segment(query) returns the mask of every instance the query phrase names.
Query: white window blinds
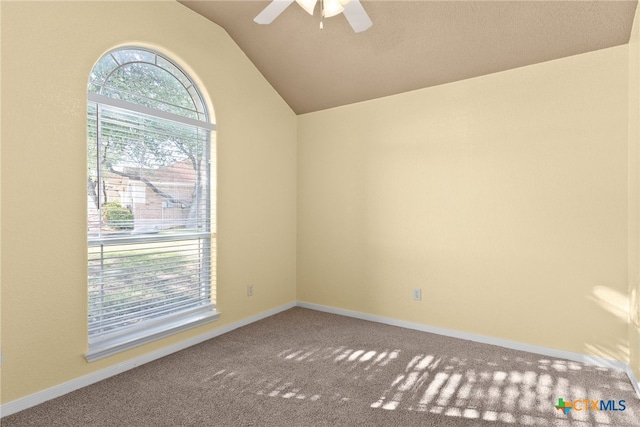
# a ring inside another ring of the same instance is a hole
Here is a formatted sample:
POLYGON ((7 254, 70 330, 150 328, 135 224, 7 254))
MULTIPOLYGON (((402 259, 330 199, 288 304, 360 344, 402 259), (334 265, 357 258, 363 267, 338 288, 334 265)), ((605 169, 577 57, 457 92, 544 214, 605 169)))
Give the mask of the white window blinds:
POLYGON ((211 137, 213 125, 94 94, 89 94, 88 113, 88 309, 89 345, 115 339, 178 317, 213 309, 211 294, 212 267, 210 163, 211 137))

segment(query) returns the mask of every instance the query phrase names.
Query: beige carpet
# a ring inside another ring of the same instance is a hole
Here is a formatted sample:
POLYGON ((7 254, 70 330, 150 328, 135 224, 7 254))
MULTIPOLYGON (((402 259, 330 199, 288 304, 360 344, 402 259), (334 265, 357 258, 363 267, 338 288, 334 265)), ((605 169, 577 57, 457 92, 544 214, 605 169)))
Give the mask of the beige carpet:
POLYGON ((298 308, 294 308, 185 350, 3 419, 2 427, 35 426, 403 426, 640 426, 640 404, 627 377, 621 372, 517 351, 298 308), (571 411, 566 415, 554 408, 560 398, 567 400, 606 400, 625 401, 625 411, 571 411))

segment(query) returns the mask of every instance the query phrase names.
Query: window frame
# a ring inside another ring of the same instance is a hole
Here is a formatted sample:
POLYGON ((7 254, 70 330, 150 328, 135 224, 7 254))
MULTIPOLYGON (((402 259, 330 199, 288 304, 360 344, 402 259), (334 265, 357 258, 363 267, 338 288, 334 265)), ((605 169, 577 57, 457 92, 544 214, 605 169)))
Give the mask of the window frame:
MULTIPOLYGON (((142 242, 199 241, 204 240, 205 247, 203 255, 199 252, 200 265, 209 263, 207 273, 208 285, 205 291, 210 301, 195 306, 185 307, 179 311, 163 314, 159 317, 142 317, 143 322, 129 326, 122 326, 113 330, 92 335, 88 328, 88 350, 85 354, 86 361, 91 362, 141 345, 218 319, 220 315, 213 300, 215 289, 215 268, 211 267, 215 261, 211 255, 215 249, 215 216, 211 214, 216 202, 210 198, 217 193, 209 184, 216 181, 211 177, 210 165, 215 163, 215 152, 212 148, 211 133, 216 131, 216 125, 210 121, 202 93, 186 72, 165 55, 150 49, 133 46, 116 48, 102 56, 93 68, 87 92, 87 101, 88 109, 92 102, 96 104, 96 126, 99 127, 100 117, 100 107, 115 109, 189 126, 206 131, 204 164, 207 169, 208 191, 206 198, 204 231, 156 237, 140 237, 132 236, 104 238, 100 232, 98 237, 92 237, 87 227, 88 257, 92 248, 100 244, 102 258, 102 245, 136 245, 142 242), (131 63, 124 61, 119 64, 114 55, 119 54, 126 55, 128 51, 145 53, 154 57, 154 62, 144 61, 130 61, 146 63, 157 67, 174 77, 184 88, 193 101, 196 118, 189 117, 116 98, 92 91, 92 86, 102 92, 112 74, 119 68, 131 63), (91 81, 98 63, 110 55, 117 65, 105 78, 102 87, 91 81), (203 258, 208 255, 209 259, 203 258)), ((98 131, 94 141, 87 137, 87 150, 91 142, 99 149, 100 139, 98 131)), ((87 324, 89 328, 92 313, 90 299, 88 298, 87 324)), ((103 203, 97 202, 100 227, 103 221, 100 209, 103 203)), ((99 170, 100 163, 97 158, 95 165, 99 170)), ((87 131, 92 125, 87 121, 87 131)), ((96 197, 100 198, 100 190, 96 197)))

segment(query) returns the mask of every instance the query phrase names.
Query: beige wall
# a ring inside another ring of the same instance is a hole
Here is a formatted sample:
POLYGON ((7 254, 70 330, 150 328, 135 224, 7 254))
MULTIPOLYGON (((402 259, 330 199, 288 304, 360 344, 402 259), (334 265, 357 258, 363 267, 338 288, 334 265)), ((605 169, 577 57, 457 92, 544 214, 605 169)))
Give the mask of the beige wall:
POLYGON ((630 358, 629 362, 637 378, 640 378, 640 323, 639 316, 640 268, 640 9, 637 7, 629 44, 629 107, 628 140, 629 144, 628 153, 629 176, 628 185, 628 227, 629 231, 628 238, 628 267, 630 324, 628 330, 628 338, 630 358))
POLYGON ((300 116, 298 123, 298 300, 563 350, 627 360, 627 136, 628 46, 613 48, 464 81, 300 116), (412 301, 412 288, 422 288, 423 301, 412 301))
POLYGON ((238 320, 295 301, 296 217, 296 116, 224 31, 176 2, 55 2, 1 2, 2 78, 2 175, 1 186, 2 226, 2 402, 7 402, 238 320), (82 356, 87 349, 86 314, 86 84, 92 65, 108 50, 123 44, 151 46, 174 58, 196 78, 213 103, 218 126, 218 273, 217 302, 222 315, 220 321, 90 364, 82 356), (246 284, 254 284, 254 297, 246 297, 246 284))

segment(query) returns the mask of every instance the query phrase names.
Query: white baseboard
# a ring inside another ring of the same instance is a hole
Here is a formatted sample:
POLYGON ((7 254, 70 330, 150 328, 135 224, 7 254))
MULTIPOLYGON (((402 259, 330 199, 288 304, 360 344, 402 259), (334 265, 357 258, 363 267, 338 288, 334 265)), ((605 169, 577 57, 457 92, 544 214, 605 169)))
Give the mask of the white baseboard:
POLYGON ((300 307, 379 323, 456 338, 532 353, 538 354, 549 357, 574 361, 588 365, 621 370, 626 373, 638 397, 640 398, 640 385, 631 368, 627 363, 622 361, 566 351, 507 340, 442 328, 375 315, 327 306, 298 301, 297 306, 300 307))
POLYGON ((52 387, 4 404, 0 406, 0 418, 29 408, 116 375, 144 364, 192 346, 284 311, 296 306, 309 309, 410 329, 499 346, 506 348, 534 353, 550 357, 570 360, 590 365, 622 370, 627 374, 638 396, 640 397, 640 386, 630 366, 625 362, 538 346, 442 328, 375 315, 299 301, 295 303, 290 303, 258 314, 224 326, 218 329, 161 349, 52 387))
POLYGON ((194 345, 271 316, 296 306, 296 303, 290 303, 232 323, 220 328, 192 338, 109 367, 75 379, 49 388, 4 404, 0 406, 0 418, 26 409, 103 380, 157 359, 187 348, 194 345))
POLYGON ((640 383, 633 372, 633 371, 629 365, 625 363, 623 363, 625 366, 625 371, 630 380, 635 391, 637 396, 640 398, 640 383))

